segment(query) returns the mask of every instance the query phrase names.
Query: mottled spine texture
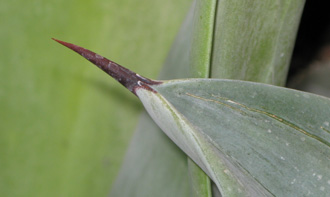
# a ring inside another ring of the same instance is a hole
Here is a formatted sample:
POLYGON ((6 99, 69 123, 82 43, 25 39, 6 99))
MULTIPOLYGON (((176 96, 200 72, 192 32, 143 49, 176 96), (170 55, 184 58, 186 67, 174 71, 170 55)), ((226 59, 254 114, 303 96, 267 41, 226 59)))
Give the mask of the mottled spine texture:
POLYGON ((73 44, 58 40, 54 38, 52 38, 52 39, 61 44, 76 52, 88 60, 108 74, 115 79, 129 90, 134 94, 136 95, 136 89, 139 88, 143 88, 151 91, 155 91, 150 86, 150 85, 154 85, 162 83, 163 82, 151 80, 147 78, 141 76, 120 65, 89 50, 73 44))

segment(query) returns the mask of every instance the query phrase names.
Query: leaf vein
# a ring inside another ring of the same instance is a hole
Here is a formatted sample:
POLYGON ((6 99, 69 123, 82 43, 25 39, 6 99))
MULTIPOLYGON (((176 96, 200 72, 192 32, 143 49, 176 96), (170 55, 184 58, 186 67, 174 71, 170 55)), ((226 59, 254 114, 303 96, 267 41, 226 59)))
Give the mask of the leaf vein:
MULTIPOLYGON (((232 109, 239 112, 244 115, 248 115, 247 113, 229 104, 239 105, 237 106, 239 106, 249 111, 265 115, 273 119, 294 129, 307 136, 316 140, 325 145, 330 147, 330 143, 318 136, 311 133, 288 121, 274 114, 268 112, 253 108, 249 107, 245 105, 229 99, 227 98, 215 95, 212 94, 212 96, 219 99, 227 102, 230 103, 230 104, 225 103, 217 100, 202 97, 188 93, 186 93, 186 95, 199 99, 209 102, 212 102, 223 105, 232 109)), ((324 131, 325 129, 321 127, 324 131)))

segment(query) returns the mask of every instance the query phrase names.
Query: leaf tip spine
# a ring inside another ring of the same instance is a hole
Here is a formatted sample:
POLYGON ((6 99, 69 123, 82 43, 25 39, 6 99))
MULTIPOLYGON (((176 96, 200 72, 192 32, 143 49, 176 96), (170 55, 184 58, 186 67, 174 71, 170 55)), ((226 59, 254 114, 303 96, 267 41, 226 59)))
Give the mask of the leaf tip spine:
POLYGON ((149 79, 142 76, 106 58, 80 46, 66 42, 53 38, 51 38, 55 41, 59 43, 76 52, 91 62, 112 77, 124 86, 134 94, 136 95, 136 88, 143 88, 150 91, 157 92, 151 88, 150 85, 154 85, 161 84, 162 82, 149 79))

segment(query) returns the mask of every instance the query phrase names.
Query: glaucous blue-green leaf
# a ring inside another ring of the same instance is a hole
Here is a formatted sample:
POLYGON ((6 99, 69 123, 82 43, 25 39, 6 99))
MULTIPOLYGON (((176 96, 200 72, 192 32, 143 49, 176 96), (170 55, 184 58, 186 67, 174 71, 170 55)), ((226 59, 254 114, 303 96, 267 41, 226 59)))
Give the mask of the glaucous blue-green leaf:
POLYGON ((187 80, 168 81, 160 85, 152 85, 152 91, 141 88, 137 88, 137 94, 151 116, 167 135, 205 171, 217 185, 222 195, 227 196, 238 195, 261 196, 324 196, 330 192, 330 100, 324 97, 289 89, 269 85, 240 81, 208 79, 193 79, 187 80))

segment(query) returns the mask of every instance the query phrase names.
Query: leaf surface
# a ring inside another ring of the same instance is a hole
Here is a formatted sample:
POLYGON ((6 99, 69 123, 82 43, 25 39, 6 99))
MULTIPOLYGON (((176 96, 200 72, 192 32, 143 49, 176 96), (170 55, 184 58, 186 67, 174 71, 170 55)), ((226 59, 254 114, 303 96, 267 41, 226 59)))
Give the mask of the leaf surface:
POLYGON ((263 196, 300 196, 304 195, 323 196, 330 191, 330 168, 329 164, 330 158, 330 129, 329 125, 330 119, 330 99, 312 94, 274 86, 249 82, 226 80, 191 79, 185 80, 170 81, 152 87, 157 93, 138 88, 137 94, 154 120, 171 139, 195 161, 214 181, 224 196, 238 195, 263 196))

